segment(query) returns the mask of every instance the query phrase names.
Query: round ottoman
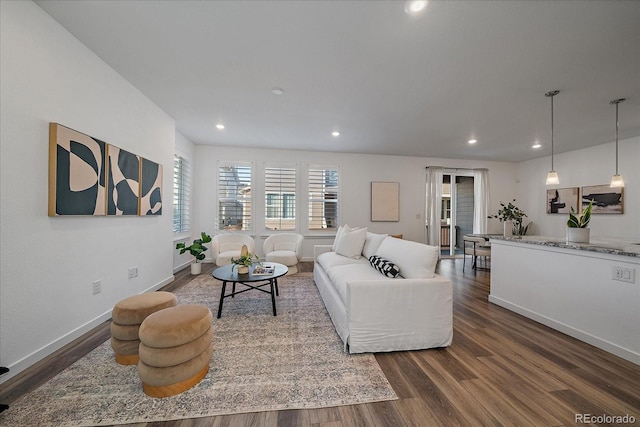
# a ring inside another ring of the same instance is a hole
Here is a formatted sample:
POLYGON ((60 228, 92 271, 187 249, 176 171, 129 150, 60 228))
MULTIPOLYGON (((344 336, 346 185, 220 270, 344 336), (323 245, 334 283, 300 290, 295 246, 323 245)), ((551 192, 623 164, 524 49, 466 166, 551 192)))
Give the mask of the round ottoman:
POLYGON ((115 358, 118 363, 125 365, 132 365, 138 363, 139 331, 140 326, 146 317, 153 313, 163 309, 176 306, 177 300, 173 293, 160 291, 136 295, 119 301, 114 307, 112 312, 111 335, 111 345, 115 353, 115 358))
POLYGON ((149 315, 142 323, 139 329, 140 346, 139 351, 138 373, 143 385, 143 392, 152 397, 169 397, 180 393, 196 385, 207 373, 209 369, 209 363, 213 350, 212 340, 213 332, 211 328, 212 314, 208 307, 201 305, 182 305, 165 309, 149 315))

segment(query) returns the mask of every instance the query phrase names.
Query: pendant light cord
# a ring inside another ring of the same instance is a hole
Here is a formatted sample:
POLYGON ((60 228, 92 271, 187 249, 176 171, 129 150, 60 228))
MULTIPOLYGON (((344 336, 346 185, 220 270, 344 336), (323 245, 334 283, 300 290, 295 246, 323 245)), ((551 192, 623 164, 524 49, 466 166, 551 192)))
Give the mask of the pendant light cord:
POLYGON ((625 101, 627 99, 625 98, 620 98, 622 99, 618 99, 610 101, 610 104, 615 104, 616 108, 616 122, 615 143, 616 161, 616 165, 615 174, 618 175, 619 154, 618 153, 618 141, 619 123, 618 108, 618 104, 625 101))
POLYGON ((615 139, 616 145, 615 143, 616 149, 616 167, 615 171, 617 176, 619 174, 618 171, 618 130, 619 125, 618 114, 618 104, 616 101, 616 128, 615 139))
POLYGON ((555 170, 554 167, 554 100, 553 95, 550 96, 551 100, 551 148, 552 152, 551 161, 552 161, 551 170, 555 170))
POLYGON ((556 90, 545 93, 545 97, 546 96, 551 98, 551 171, 554 171, 554 104, 553 100, 554 96, 558 94, 560 90, 556 90))

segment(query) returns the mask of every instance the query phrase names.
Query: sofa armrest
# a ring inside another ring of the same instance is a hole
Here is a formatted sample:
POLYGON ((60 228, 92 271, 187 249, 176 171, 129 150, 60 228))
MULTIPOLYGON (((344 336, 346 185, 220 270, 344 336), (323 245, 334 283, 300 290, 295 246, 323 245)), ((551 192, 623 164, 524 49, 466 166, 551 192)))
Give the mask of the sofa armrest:
POLYGON ((332 251, 332 245, 315 245, 314 248, 314 260, 318 258, 317 257, 323 253, 330 252, 332 251))
MULTIPOLYGON (((417 336, 423 337, 425 341, 437 343, 437 347, 451 344, 453 330, 452 287, 451 281, 437 275, 430 279, 354 280, 346 283, 346 309, 352 335, 359 340, 350 339, 350 351, 358 352, 358 346, 365 346, 370 352, 371 344, 381 340, 387 342, 395 340, 394 346, 401 349, 403 340, 411 340, 417 336)), ((381 348, 373 351, 390 351, 387 349, 381 348)))

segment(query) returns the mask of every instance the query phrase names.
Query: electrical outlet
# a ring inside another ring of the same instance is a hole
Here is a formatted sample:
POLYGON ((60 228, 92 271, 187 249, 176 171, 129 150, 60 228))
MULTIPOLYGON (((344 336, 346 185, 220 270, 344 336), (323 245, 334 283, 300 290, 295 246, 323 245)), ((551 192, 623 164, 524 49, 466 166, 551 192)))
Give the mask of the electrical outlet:
POLYGON ((128 271, 128 278, 130 279, 134 278, 138 276, 138 267, 136 266, 134 267, 130 267, 128 271))
POLYGON ((92 283, 93 288, 93 295, 97 295, 97 294, 101 293, 101 280, 97 280, 92 283))
POLYGON ((635 283, 635 269, 615 266, 612 269, 612 278, 615 280, 630 283, 635 283))

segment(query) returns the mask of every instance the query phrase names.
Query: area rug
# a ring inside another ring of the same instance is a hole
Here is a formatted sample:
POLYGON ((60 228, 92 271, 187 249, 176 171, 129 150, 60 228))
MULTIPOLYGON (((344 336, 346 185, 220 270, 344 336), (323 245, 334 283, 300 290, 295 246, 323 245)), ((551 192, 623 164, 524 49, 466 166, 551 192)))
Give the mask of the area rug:
POLYGON ((300 273, 279 279, 280 296, 276 298, 278 315, 273 317, 270 295, 252 290, 225 300, 221 319, 216 319, 221 283, 204 273, 176 292, 179 304, 205 304, 213 312, 214 350, 208 375, 196 386, 176 396, 162 399, 150 398, 143 393, 135 366, 123 366, 116 364, 108 341, 103 344, 39 388, 11 405, 10 409, 0 414, 0 426, 96 426, 172 420, 229 414, 275 410, 317 408, 398 399, 372 354, 351 355, 344 352, 342 342, 336 333, 313 281, 311 273, 300 273))

